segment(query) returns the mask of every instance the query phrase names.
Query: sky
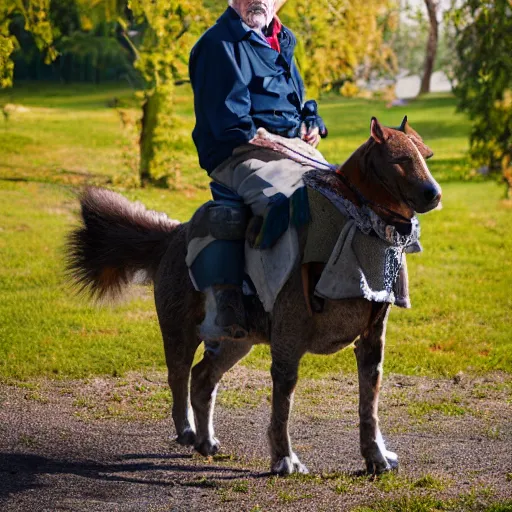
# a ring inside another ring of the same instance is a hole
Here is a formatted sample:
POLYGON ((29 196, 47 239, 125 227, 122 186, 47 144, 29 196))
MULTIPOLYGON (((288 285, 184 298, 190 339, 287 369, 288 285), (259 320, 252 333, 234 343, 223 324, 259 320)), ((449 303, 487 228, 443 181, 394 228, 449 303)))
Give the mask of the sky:
MULTIPOLYGON (((426 12, 424 0, 407 0, 407 1, 410 5, 417 6, 421 6, 425 11, 426 12)), ((437 0, 440 1, 440 7, 443 11, 447 9, 451 6, 453 0, 437 0)), ((401 0, 402 3, 406 0, 401 0)))

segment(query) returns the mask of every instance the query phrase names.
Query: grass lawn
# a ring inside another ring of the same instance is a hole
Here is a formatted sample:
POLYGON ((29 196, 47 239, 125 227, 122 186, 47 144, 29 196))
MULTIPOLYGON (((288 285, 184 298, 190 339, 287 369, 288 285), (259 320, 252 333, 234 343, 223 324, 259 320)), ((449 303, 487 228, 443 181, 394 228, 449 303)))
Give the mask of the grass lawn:
MULTIPOLYGON (((77 208, 72 186, 86 182, 106 183, 131 172, 126 155, 126 137, 116 111, 106 105, 115 96, 123 108, 135 115, 135 101, 127 88, 87 86, 69 87, 28 84, 0 94, 0 104, 10 102, 26 106, 28 110, 15 112, 0 126, 0 380, 33 378, 37 376, 82 377, 99 374, 119 375, 127 371, 147 368, 164 369, 162 345, 150 288, 135 287, 131 301, 112 307, 94 307, 73 295, 63 274, 63 237, 75 222, 77 208)), ((432 96, 405 107, 388 110, 382 102, 326 98, 321 107, 331 135, 321 146, 328 160, 341 161, 367 137, 370 117, 375 114, 386 125, 398 125, 405 114, 436 154, 430 166, 444 188, 444 209, 421 218, 424 253, 409 258, 413 310, 393 310, 389 324, 386 369, 391 372, 437 376, 512 369, 512 330, 510 326, 512 269, 511 203, 502 200, 503 190, 493 182, 465 181, 470 170, 465 158, 468 126, 464 116, 455 113, 454 100, 448 96, 432 96)), ((127 197, 144 202, 150 208, 164 211, 170 216, 184 221, 208 195, 206 175, 198 167, 191 143, 178 148, 183 157, 182 178, 185 191, 176 192, 155 188, 125 190, 127 197)), ((330 357, 307 356, 302 364, 301 374, 316 377, 356 370, 351 349, 330 357)), ((181 89, 177 104, 184 121, 183 131, 191 130, 193 117, 188 89, 181 89)), ((269 367, 268 348, 258 346, 243 364, 261 368, 269 367)))

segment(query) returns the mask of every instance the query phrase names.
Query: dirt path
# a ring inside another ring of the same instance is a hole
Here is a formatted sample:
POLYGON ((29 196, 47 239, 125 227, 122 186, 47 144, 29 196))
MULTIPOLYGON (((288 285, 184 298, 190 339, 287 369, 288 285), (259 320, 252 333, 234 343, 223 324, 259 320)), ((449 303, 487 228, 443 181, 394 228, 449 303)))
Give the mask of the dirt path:
POLYGON ((381 511, 474 510, 511 511, 512 508, 512 378, 500 375, 472 379, 462 376, 450 381, 387 375, 381 401, 381 425, 390 448, 400 454, 400 472, 374 480, 358 474, 363 466, 358 450, 357 415, 357 384, 354 378, 319 381, 301 380, 297 393, 292 431, 295 449, 312 475, 285 479, 270 476, 265 433, 268 421, 270 381, 267 374, 240 367, 228 376, 219 395, 219 406, 216 412, 216 432, 222 444, 222 455, 206 460, 171 441, 171 423, 167 416, 169 398, 163 374, 131 375, 124 379, 96 379, 88 381, 49 381, 0 387, 0 510, 7 511, 75 510, 79 511, 302 510, 376 510, 381 511))

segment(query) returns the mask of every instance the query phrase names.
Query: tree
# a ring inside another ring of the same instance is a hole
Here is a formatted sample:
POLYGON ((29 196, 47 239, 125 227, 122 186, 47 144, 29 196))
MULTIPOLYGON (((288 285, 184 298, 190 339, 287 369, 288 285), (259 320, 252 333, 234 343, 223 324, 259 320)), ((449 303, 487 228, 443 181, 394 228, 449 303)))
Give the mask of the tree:
POLYGON ((458 99, 458 108, 468 113, 471 122, 470 143, 470 154, 475 164, 487 167, 492 172, 501 172, 509 184, 508 193, 512 182, 512 61, 510 54, 512 47, 512 9, 509 0, 465 0, 462 6, 451 13, 450 20, 455 33, 457 59, 454 69, 454 75, 457 82, 454 92, 458 99))
POLYGON ((296 53, 297 61, 310 95, 315 96, 320 92, 345 83, 353 83, 359 78, 368 78, 375 70, 393 73, 397 68, 392 49, 384 42, 384 33, 387 27, 396 25, 396 15, 389 16, 390 8, 393 4, 393 0, 369 0, 363 3, 356 0, 319 0, 315 2, 308 0, 289 0, 281 11, 282 20, 292 28, 298 39, 298 44, 296 53))
POLYGON ((13 66, 10 57, 16 45, 16 39, 9 31, 9 22, 15 14, 22 15, 25 22, 25 27, 33 36, 40 50, 44 52, 46 63, 56 59, 55 41, 62 54, 69 52, 75 55, 90 56, 96 71, 100 69, 102 59, 114 55, 122 55, 123 46, 130 50, 134 64, 141 77, 143 106, 140 140, 140 177, 143 182, 158 182, 177 187, 179 180, 179 162, 174 158, 172 149, 179 137, 176 128, 179 120, 173 115, 174 83, 188 76, 187 64, 189 52, 193 44, 205 27, 207 15, 202 3, 195 0, 58 0, 17 0, 4 0, 0 12, 0 86, 11 86, 13 66), (76 30, 71 31, 63 19, 68 19, 77 24, 76 30))
POLYGON ((9 32, 9 19, 10 11, 7 5, 0 6, 0 84, 0 88, 8 87, 12 84, 13 64, 11 60, 11 55, 15 48, 16 40, 9 32))
POLYGON ((133 16, 134 22, 144 27, 140 45, 136 47, 128 37, 126 20, 123 24, 123 35, 132 47, 136 57, 135 66, 141 73, 146 85, 143 92, 144 101, 140 145, 140 160, 141 180, 146 181, 161 181, 172 187, 179 186, 180 166, 179 161, 173 156, 172 148, 178 142, 177 119, 173 114, 173 105, 175 81, 188 77, 188 58, 191 47, 205 27, 207 14, 201 2, 194 0, 131 0, 128 5, 133 16))
POLYGON ((419 94, 424 94, 430 92, 430 82, 434 67, 437 51, 438 43, 439 23, 437 19, 437 14, 439 3, 435 0, 425 0, 430 25, 425 57, 423 73, 419 94))
POLYGON ((31 32, 34 38, 35 43, 44 56, 45 62, 49 63, 55 58, 56 52, 53 46, 53 34, 51 24, 49 18, 49 12, 50 0, 3 0, 0 4, 0 88, 8 87, 12 85, 13 65, 11 58, 13 52, 17 47, 17 39, 9 32, 9 26, 12 20, 15 15, 22 15, 25 23, 25 28, 31 32))

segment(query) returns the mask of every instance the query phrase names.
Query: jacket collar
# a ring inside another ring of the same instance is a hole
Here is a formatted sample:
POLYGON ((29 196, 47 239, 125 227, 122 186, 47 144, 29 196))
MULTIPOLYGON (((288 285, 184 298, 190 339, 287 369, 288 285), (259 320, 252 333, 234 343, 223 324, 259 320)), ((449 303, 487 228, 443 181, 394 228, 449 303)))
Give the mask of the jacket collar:
MULTIPOLYGON (((217 21, 217 23, 221 23, 227 26, 231 33, 234 41, 240 41, 244 39, 252 39, 267 46, 270 46, 265 36, 261 33, 261 34, 252 29, 245 24, 239 15, 232 7, 228 7, 226 11, 221 16, 217 21)), ((278 21, 279 30, 281 30, 282 25, 280 21, 278 21)))
POLYGON ((251 31, 247 31, 242 24, 242 20, 236 11, 232 7, 228 7, 218 20, 217 23, 220 23, 226 26, 231 33, 234 41, 240 41, 245 38, 250 37, 251 31))
MULTIPOLYGON (((224 13, 220 17, 216 22, 222 25, 230 34, 232 42, 238 42, 245 39, 249 39, 264 47, 270 48, 270 44, 261 37, 256 34, 253 30, 245 28, 241 18, 238 14, 232 7, 228 7, 224 13)), ((289 66, 291 65, 295 43, 295 39, 290 31, 283 25, 278 35, 281 48, 281 54, 289 66)))

